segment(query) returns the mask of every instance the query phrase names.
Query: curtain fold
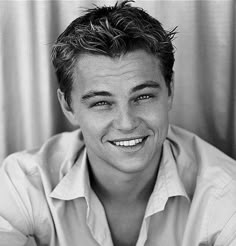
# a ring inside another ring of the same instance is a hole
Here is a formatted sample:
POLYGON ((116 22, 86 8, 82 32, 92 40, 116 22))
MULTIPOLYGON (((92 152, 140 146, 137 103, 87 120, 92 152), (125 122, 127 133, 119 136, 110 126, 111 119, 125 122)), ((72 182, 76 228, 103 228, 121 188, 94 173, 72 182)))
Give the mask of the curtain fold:
MULTIPOLYGON (((141 7, 161 22, 165 29, 171 29, 178 25, 178 33, 174 43, 176 50, 175 76, 174 80, 175 88, 174 106, 171 113, 171 122, 194 132, 232 157, 236 159, 236 48, 236 5, 234 0, 191 0, 187 1, 137 0, 133 5, 141 7)), ((57 82, 50 59, 50 52, 52 43, 71 21, 81 14, 85 8, 93 8, 93 3, 99 5, 112 4, 116 1, 92 1, 85 0, 63 1, 25 1, 21 0, 15 1, 1 0, 0 5, 0 137, 0 161, 12 152, 40 146, 46 139, 54 134, 74 128, 65 119, 60 109, 56 96, 57 82)))

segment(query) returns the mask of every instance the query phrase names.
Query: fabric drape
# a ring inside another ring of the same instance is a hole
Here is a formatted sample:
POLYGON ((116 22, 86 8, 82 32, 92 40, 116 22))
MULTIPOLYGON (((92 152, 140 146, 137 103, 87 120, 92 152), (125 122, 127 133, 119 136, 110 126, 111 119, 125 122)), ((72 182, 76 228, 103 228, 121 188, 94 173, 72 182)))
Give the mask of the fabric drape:
MULTIPOLYGON (((178 35, 174 41, 176 62, 174 67, 175 73, 174 82, 175 88, 174 105, 170 116, 171 122, 194 132, 232 157, 236 159, 236 5, 234 0, 193 0, 185 1, 137 0, 133 5, 143 8, 162 23, 165 29, 169 30, 177 26, 178 35)), ((50 136, 65 130, 72 130, 73 128, 65 119, 61 112, 56 96, 57 82, 50 59, 50 51, 53 42, 69 23, 83 12, 85 8, 93 8, 93 3, 97 5, 113 4, 117 1, 86 0, 62 1, 13 1, 1 0, 0 5, 0 161, 10 153, 21 150, 38 147, 50 136)))

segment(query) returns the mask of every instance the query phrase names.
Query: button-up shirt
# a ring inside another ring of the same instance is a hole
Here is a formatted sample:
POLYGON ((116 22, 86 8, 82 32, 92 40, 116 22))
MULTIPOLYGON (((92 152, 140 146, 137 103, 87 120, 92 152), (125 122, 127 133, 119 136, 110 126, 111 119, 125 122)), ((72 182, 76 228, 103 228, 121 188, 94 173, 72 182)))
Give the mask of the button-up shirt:
MULTIPOLYGON (((102 204, 90 186, 86 148, 80 137, 80 129, 70 133, 63 133, 55 136, 48 140, 40 149, 16 153, 8 157, 1 166, 0 178, 0 246, 21 246, 26 245, 31 246, 35 245, 42 246, 113 246, 110 232, 104 208, 102 204)), ((195 135, 175 126, 170 126, 167 137, 163 145, 163 151, 158 174, 154 188, 147 205, 136 246, 202 246, 206 245, 223 246, 236 246, 236 162, 195 135)))

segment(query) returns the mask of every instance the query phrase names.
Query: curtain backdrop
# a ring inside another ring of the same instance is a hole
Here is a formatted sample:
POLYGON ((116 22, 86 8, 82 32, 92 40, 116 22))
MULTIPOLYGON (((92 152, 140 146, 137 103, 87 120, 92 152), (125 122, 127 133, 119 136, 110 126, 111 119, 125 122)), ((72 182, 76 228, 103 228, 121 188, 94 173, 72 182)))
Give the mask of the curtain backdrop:
MULTIPOLYGON (((171 122, 194 132, 232 157, 236 159, 236 16, 235 0, 216 0, 162 1, 158 0, 146 1, 136 0, 135 6, 141 7, 162 22, 165 29, 171 29, 178 25, 178 34, 174 42, 176 49, 175 77, 174 81, 175 85, 174 107, 171 113, 171 122)), ((72 130, 72 126, 67 122, 61 112, 56 96, 57 81, 50 60, 50 51, 52 43, 71 21, 81 14, 84 8, 93 7, 92 3, 99 5, 112 4, 116 1, 92 1, 88 0, 60 1, 53 0, 49 1, 22 1, 0 0, 0 161, 12 152, 40 146, 48 137, 65 130, 72 130)))

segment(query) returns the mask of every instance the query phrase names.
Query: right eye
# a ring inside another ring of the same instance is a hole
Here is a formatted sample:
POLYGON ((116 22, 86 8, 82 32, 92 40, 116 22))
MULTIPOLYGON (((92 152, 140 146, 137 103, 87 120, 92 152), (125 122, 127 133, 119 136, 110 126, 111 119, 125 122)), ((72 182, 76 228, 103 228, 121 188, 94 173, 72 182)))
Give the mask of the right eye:
POLYGON ((93 103, 92 103, 90 107, 93 108, 98 108, 99 110, 99 108, 103 109, 107 109, 113 104, 107 101, 98 101, 93 103))

